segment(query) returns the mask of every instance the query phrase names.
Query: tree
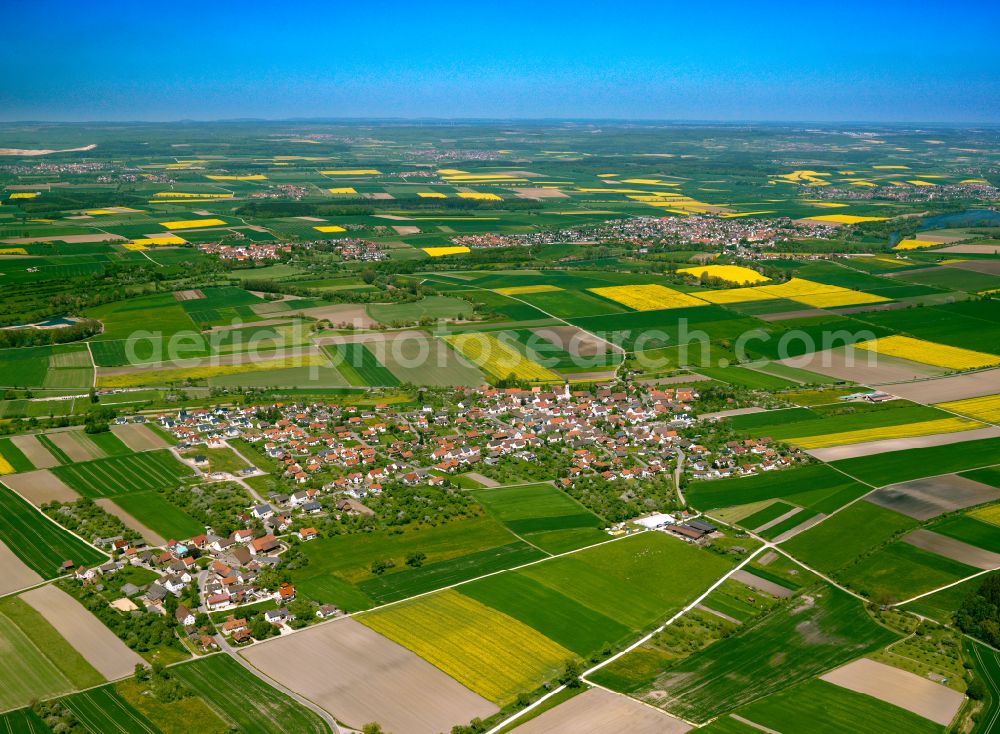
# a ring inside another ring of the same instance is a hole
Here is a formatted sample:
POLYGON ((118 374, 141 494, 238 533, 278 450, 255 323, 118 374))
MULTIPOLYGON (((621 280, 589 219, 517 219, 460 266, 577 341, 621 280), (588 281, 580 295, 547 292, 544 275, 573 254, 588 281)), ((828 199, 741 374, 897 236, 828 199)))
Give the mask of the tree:
POLYGON ((408 554, 406 560, 406 564, 414 568, 419 568, 427 558, 426 553, 419 551, 415 551, 408 554))
POLYGON ((564 685, 570 688, 575 688, 581 686, 580 676, 582 672, 582 668, 580 662, 575 657, 566 662, 564 670, 559 679, 560 684, 564 685))
POLYGON ((390 734, 384 730, 381 725, 375 722, 372 722, 364 725, 362 730, 363 734, 390 734))

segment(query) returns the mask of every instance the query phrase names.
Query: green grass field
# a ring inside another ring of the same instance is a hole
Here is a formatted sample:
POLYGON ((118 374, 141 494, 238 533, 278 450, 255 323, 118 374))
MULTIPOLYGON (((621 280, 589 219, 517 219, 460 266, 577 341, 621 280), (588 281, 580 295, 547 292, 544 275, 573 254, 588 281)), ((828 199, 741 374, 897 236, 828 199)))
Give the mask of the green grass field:
POLYGON ((563 492, 548 483, 473 491, 473 495, 494 516, 516 534, 545 551, 552 553, 559 553, 607 540, 609 536, 599 529, 606 523, 563 492))
POLYGON ((0 732, 7 734, 50 734, 51 730, 38 715, 29 708, 23 708, 0 714, 0 732))
POLYGON ((602 649, 605 643, 613 645, 625 640, 634 633, 630 628, 582 603, 515 571, 496 575, 460 586, 457 591, 520 621, 583 658, 602 649))
POLYGON ((913 602, 906 604, 900 608, 928 617, 944 624, 949 624, 953 622, 953 617, 969 595, 975 592, 985 580, 986 576, 980 576, 923 597, 913 602))
POLYGON ((995 526, 965 515, 954 515, 932 525, 929 529, 935 532, 990 551, 996 553, 1000 553, 1000 530, 995 526))
POLYGON ((979 569, 921 549, 904 542, 895 542, 853 565, 838 572, 838 577, 851 587, 879 603, 889 601, 898 602, 978 573, 979 569))
POLYGON ((857 693, 821 680, 812 680, 742 708, 737 713, 748 720, 777 731, 788 732, 812 732, 816 734, 840 734, 844 732, 877 731, 881 734, 941 734, 942 727, 916 714, 866 695, 857 693))
POLYGON ((850 475, 874 486, 880 486, 924 477, 985 467, 1000 463, 1000 438, 969 441, 929 448, 911 449, 836 461, 833 465, 850 475))
POLYGON ((519 573, 622 624, 641 630, 665 619, 732 567, 730 563, 720 556, 691 546, 661 533, 649 532, 580 551, 523 569, 519 573))
POLYGON ((334 345, 324 346, 323 350, 330 358, 335 367, 340 371, 351 385, 366 386, 397 386, 401 383, 392 372, 379 362, 375 355, 362 343, 345 343, 334 345))
MULTIPOLYGON (((639 697, 691 721, 705 721, 797 684, 898 639, 896 634, 875 623, 853 597, 832 587, 822 585, 737 630, 734 634, 680 661, 635 694, 639 697), (665 697, 649 697, 653 690, 666 690, 665 697)), ((600 676, 594 675, 595 682, 601 682, 600 676)))
POLYGON ((829 513, 867 492, 871 489, 853 481, 827 466, 819 464, 777 472, 764 473, 748 477, 742 477, 692 483, 684 492, 693 506, 704 510, 727 507, 774 499, 781 499, 818 512, 829 513))
POLYGON ((328 727, 318 716, 267 684, 226 655, 215 655, 171 668, 171 672, 188 685, 213 708, 221 712, 246 734, 282 734, 286 732, 326 734, 328 727))
POLYGON ((192 475, 190 468, 180 463, 166 449, 101 459, 58 467, 53 470, 60 479, 83 495, 89 497, 109 497, 176 486, 181 483, 181 479, 192 475))
POLYGON ((76 565, 90 565, 103 562, 107 556, 54 523, 35 508, 5 486, 0 485, 0 540, 27 566, 44 578, 54 578, 60 574, 59 568, 64 561, 71 560, 76 565))
POLYGON ((23 453, 11 442, 9 438, 2 438, 0 441, 0 457, 12 468, 15 473, 35 470, 35 468, 23 453))
POLYGON ((978 678, 983 681, 986 694, 983 700, 984 707, 977 719, 975 727, 971 730, 970 734, 989 734, 995 731, 1000 718, 1000 655, 994 650, 982 644, 967 639, 963 641, 966 658, 970 663, 978 678))
POLYGON ((196 520, 188 515, 182 510, 166 500, 157 491, 143 491, 134 493, 115 495, 113 502, 145 526, 167 539, 186 539, 203 532, 205 528, 196 520))
POLYGON ((786 502, 780 501, 776 501, 766 507, 739 521, 740 525, 752 530, 767 523, 775 520, 793 509, 794 506, 786 502))
POLYGON ((113 686, 109 685, 65 697, 61 702, 71 710, 79 722, 90 732, 120 732, 157 734, 161 731, 145 716, 133 707, 118 694, 113 686))
POLYGON ((699 367, 698 373, 719 381, 751 389, 768 390, 778 390, 799 385, 800 383, 776 376, 740 367, 699 367))
POLYGON ((823 572, 832 572, 843 567, 907 530, 919 524, 911 518, 863 500, 855 503, 803 533, 782 544, 782 548, 811 567, 823 572))
MULTIPOLYGON (((481 516, 432 527, 417 527, 396 535, 386 531, 321 538, 303 545, 301 550, 309 560, 308 564, 294 573, 291 578, 302 593, 318 601, 335 603, 350 611, 367 608, 374 604, 373 599, 356 585, 367 583, 373 593, 395 594, 415 581, 422 587, 425 583, 424 578, 451 578, 455 573, 464 578, 474 577, 482 564, 494 571, 497 557, 518 559, 520 544, 515 536, 492 517, 481 516), (372 562, 392 559, 396 567, 378 577, 370 571, 372 562), (405 559, 412 551, 427 554, 422 567, 414 570, 405 564, 405 559)), ((542 555, 535 551, 534 558, 542 555)))

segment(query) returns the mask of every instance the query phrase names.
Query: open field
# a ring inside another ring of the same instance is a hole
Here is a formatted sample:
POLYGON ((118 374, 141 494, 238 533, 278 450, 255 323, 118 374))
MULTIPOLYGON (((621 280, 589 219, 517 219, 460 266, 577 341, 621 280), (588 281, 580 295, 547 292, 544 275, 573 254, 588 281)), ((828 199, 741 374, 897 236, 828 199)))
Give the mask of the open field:
POLYGON ((962 370, 984 368, 1000 364, 1000 356, 950 346, 902 336, 893 336, 859 344, 858 348, 874 351, 880 354, 906 359, 949 369, 962 370))
POLYGON ((415 654, 350 618, 345 618, 289 636, 270 641, 241 653, 250 663, 284 686, 311 700, 339 719, 357 728, 368 722, 378 721, 388 731, 433 734, 448 730, 457 722, 466 722, 475 717, 487 718, 497 710, 495 705, 467 689, 415 654))
POLYGON ((134 708, 117 693, 113 686, 109 685, 65 697, 61 702, 69 709, 88 732, 116 732, 142 734, 157 734, 160 730, 146 717, 134 708))
POLYGON ((870 489, 823 465, 814 465, 779 472, 765 473, 752 476, 692 483, 684 493, 692 505, 700 509, 722 508, 774 499, 781 499, 818 512, 828 513, 864 494, 870 489))
POLYGON ((445 338, 447 342, 467 359, 498 381, 507 379, 512 376, 516 379, 530 381, 557 383, 561 380, 557 375, 526 357, 511 346, 486 333, 454 334, 445 338))
POLYGON ((556 675, 572 653, 519 621, 453 590, 447 590, 362 615, 357 620, 414 652, 474 692, 495 703, 502 705, 512 702, 518 693, 533 690, 556 675))
POLYGON ((877 441, 917 437, 942 434, 957 433, 984 427, 982 423, 967 419, 953 417, 907 424, 863 429, 797 438, 789 438, 789 442, 806 449, 815 449, 877 441))
POLYGON ((114 457, 60 467, 53 471, 57 476, 83 495, 91 498, 113 496, 180 485, 182 479, 192 475, 190 468, 177 461, 168 451, 153 451, 118 457, 114 457))
POLYGON ((172 668, 172 672, 189 686, 213 708, 219 711, 245 734, 278 734, 291 731, 307 734, 321 734, 328 731, 328 727, 316 714, 300 705, 283 693, 278 691, 248 671, 227 655, 215 655, 172 668))
MULTIPOLYGON (((101 509, 121 520, 125 526, 139 533, 146 543, 155 546, 165 546, 168 539, 157 533, 141 522, 114 501, 108 498, 99 498, 94 501, 101 509)), ((174 534, 167 533, 175 538, 184 537, 184 533, 174 534)), ((119 501, 123 498, 132 497, 136 495, 124 495, 119 497, 119 501)))
POLYGON ((929 720, 865 694, 860 694, 821 680, 812 680, 742 708, 735 714, 756 726, 737 729, 707 728, 715 734, 753 734, 762 730, 786 732, 808 731, 817 734, 841 734, 845 732, 868 731, 876 721, 878 734, 941 734, 942 728, 929 720))
POLYGON ((130 423, 122 425, 115 425, 111 427, 111 432, 116 436, 131 450, 137 452, 163 448, 167 448, 169 444, 161 437, 152 431, 144 424, 130 423))
POLYGON ((36 509, 5 487, 0 484, 0 541, 27 566, 44 578, 54 578, 60 573, 59 566, 68 560, 77 565, 88 565, 103 562, 107 556, 54 523, 36 509))
POLYGON ((42 615, 95 668, 107 679, 116 679, 129 675, 134 671, 135 665, 144 663, 143 658, 129 648, 114 634, 76 600, 52 584, 23 593, 20 597, 42 615))
POLYGON ((942 555, 924 550, 912 544, 904 541, 894 542, 863 558, 858 562, 839 571, 837 575, 844 583, 866 596, 880 603, 901 601, 973 575, 979 572, 978 568, 952 560, 942 555))
POLYGON ((947 446, 976 440, 1000 438, 1000 428, 988 426, 983 428, 977 428, 951 433, 942 433, 908 438, 877 440, 825 448, 811 449, 807 451, 811 456, 825 462, 831 462, 903 451, 947 446))
POLYGON ((1000 393, 1000 370, 995 368, 965 374, 939 377, 915 382, 894 384, 872 384, 872 386, 903 398, 932 403, 950 402, 992 395, 1000 393))
POLYGON ((693 729, 690 725, 624 696, 599 688, 592 688, 515 729, 516 734, 605 734, 612 731, 620 731, 632 734, 682 734, 693 729))
POLYGON ((861 694, 868 695, 913 713, 943 726, 949 725, 966 698, 962 694, 914 674, 867 659, 860 659, 820 676, 822 680, 861 694))
MULTIPOLYGON (((903 541, 917 548, 939 555, 957 562, 983 570, 990 570, 1000 568, 1000 553, 993 552, 926 529, 918 529, 905 536, 903 541)), ((986 537, 987 542, 994 542, 995 534, 989 533, 986 537)))
POLYGON ((730 568, 730 562, 720 556, 694 547, 658 532, 648 532, 534 565, 518 572, 621 623, 640 630, 666 619, 730 568))
POLYGON ((1000 499, 1000 489, 954 474, 947 474, 926 479, 914 480, 881 488, 867 497, 867 501, 921 521, 930 519, 938 515, 1000 499))
POLYGON ((896 635, 870 619, 858 601, 835 588, 826 586, 810 590, 789 604, 779 607, 724 639, 680 661, 636 694, 642 700, 691 720, 703 721, 789 687, 897 639, 896 635))
POLYGON ((514 533, 547 552, 558 553, 609 539, 608 535, 600 530, 605 524, 602 520, 564 493, 547 483, 533 485, 477 491, 472 495, 514 533))
POLYGON ((10 438, 12 444, 21 451, 21 452, 36 469, 45 469, 57 466, 59 462, 45 447, 40 444, 37 435, 17 435, 10 438))
POLYGON ((2 481, 8 487, 36 506, 53 501, 59 501, 63 502, 76 500, 80 495, 67 485, 50 471, 46 469, 5 476, 2 481))
POLYGON ((989 466, 997 463, 1000 450, 1000 438, 988 438, 940 446, 902 450, 887 453, 837 461, 833 465, 844 472, 874 486, 880 486, 892 483, 989 466))
POLYGON ((30 568, 2 542, 0 542, 0 566, 3 570, 0 580, 0 596, 40 583, 43 579, 38 573, 30 568))

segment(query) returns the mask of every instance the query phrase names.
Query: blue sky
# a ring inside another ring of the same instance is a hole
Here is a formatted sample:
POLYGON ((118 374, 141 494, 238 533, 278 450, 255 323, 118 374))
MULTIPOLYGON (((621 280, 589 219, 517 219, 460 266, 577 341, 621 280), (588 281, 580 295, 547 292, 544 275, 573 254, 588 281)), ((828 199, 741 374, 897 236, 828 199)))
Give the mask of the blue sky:
POLYGON ((13 2, 0 14, 0 120, 149 120, 316 117, 625 118, 638 119, 1000 122, 1000 2, 945 2, 770 2, 691 1, 567 2, 556 0, 485 2, 417 1, 244 3, 176 0, 164 3, 13 2))

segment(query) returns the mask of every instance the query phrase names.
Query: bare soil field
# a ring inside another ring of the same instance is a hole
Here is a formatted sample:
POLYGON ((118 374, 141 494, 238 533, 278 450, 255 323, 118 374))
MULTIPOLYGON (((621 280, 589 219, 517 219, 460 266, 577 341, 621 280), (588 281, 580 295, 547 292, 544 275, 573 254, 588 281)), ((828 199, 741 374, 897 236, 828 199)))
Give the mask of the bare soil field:
POLYGON ((97 498, 94 503, 110 514, 119 518, 128 527, 138 532, 149 545, 156 546, 166 546, 167 540, 137 520, 108 498, 97 498))
POLYGON ((102 242, 109 241, 123 241, 127 238, 118 235, 107 233, 97 233, 95 234, 82 234, 41 237, 19 238, 8 240, 2 240, 6 243, 25 244, 30 244, 38 242, 60 241, 69 244, 81 244, 102 242))
POLYGON ((790 529, 780 534, 774 538, 773 542, 781 542, 801 533, 822 521, 827 516, 821 513, 810 518, 790 529))
POLYGON ((420 234, 420 229, 418 226, 408 225, 395 225, 391 227, 397 234, 402 235, 407 235, 420 234))
POLYGON ((802 309, 800 310, 757 315, 754 317, 764 321, 779 321, 828 315, 823 309, 802 309))
POLYGON ((3 484, 37 507, 50 501, 70 502, 74 501, 80 497, 76 492, 48 470, 38 470, 19 474, 8 475, 3 478, 3 484))
POLYGON ((1000 275, 1000 261, 996 260, 969 260, 959 263, 951 263, 941 266, 943 267, 994 275, 1000 275))
POLYGON ((201 290, 193 289, 174 292, 174 296, 177 301, 182 301, 198 300, 206 298, 201 290))
POLYGON ((731 574, 730 578, 754 589, 765 592, 779 598, 787 598, 791 596, 793 592, 789 589, 764 579, 744 570, 740 570, 731 574))
POLYGON ((515 734, 608 734, 612 732, 627 732, 631 734, 681 734, 692 729, 690 725, 652 707, 625 696, 600 688, 593 688, 544 713, 514 730, 515 734))
POLYGON ((613 348, 618 351, 622 351, 620 347, 616 347, 588 332, 574 326, 555 326, 532 329, 533 333, 560 349, 574 356, 583 357, 591 357, 605 354, 613 348))
POLYGON ((914 713, 943 726, 948 726, 965 700, 963 694, 912 673, 868 659, 860 659, 825 674, 821 679, 855 692, 871 696, 914 713))
POLYGON ((436 734, 477 717, 485 718, 498 711, 496 706, 470 691, 418 656, 350 618, 341 619, 256 645, 241 653, 246 660, 282 685, 309 699, 339 719, 354 727, 376 721, 389 731, 411 734, 436 734))
MULTIPOLYGON (((311 339, 315 345, 329 345, 353 343, 364 343, 375 349, 391 350, 392 346, 388 343, 409 339, 414 340, 427 340, 427 333, 414 329, 390 332, 364 332, 318 337, 311 339)), ((375 351, 376 356, 382 353, 375 351)))
POLYGON ((699 419, 717 419, 757 413, 766 412, 766 409, 761 407, 746 407, 703 414, 699 415, 699 419))
POLYGON ((1000 245, 984 244, 958 244, 936 250, 936 252, 944 253, 965 254, 976 254, 987 255, 1000 254, 1000 245))
POLYGON ((137 452, 156 449, 167 448, 170 444, 143 424, 125 424, 111 426, 111 432, 130 449, 137 452))
POLYGON ((929 365, 878 355, 876 359, 869 358, 876 353, 842 347, 823 350, 808 355, 780 360, 781 364, 801 368, 839 379, 852 381, 865 384, 898 382, 939 375, 945 371, 929 365))
POLYGON ((536 200, 554 198, 569 198, 568 195, 555 188, 547 188, 543 187, 537 188, 526 187, 517 189, 517 197, 525 199, 531 199, 536 200))
POLYGON ((25 565, 4 543, 0 541, 0 567, 3 571, 0 575, 0 596, 2 596, 38 583, 44 580, 34 571, 25 565))
POLYGON ((927 520, 941 514, 1000 499, 1000 489, 996 488, 953 474, 916 480, 888 486, 878 489, 864 498, 867 501, 921 521, 927 520))
POLYGON ((834 461, 842 459, 866 456, 905 449, 930 447, 986 438, 1000 437, 1000 429, 991 426, 980 429, 908 438, 888 439, 841 446, 807 450, 806 453, 822 461, 834 461))
POLYGON ((499 482, 476 472, 468 472, 462 475, 488 488, 492 488, 501 486, 499 482))
POLYGON ((144 663, 143 658, 129 648, 109 629, 72 597, 53 585, 47 585, 22 594, 21 598, 36 610, 95 668, 110 681, 133 674, 136 664, 144 663))
POLYGON ((34 435, 20 435, 11 437, 11 441, 26 457, 37 469, 47 469, 58 465, 59 463, 53 455, 43 446, 42 446, 34 435))
POLYGON ((940 377, 913 382, 888 385, 884 384, 874 384, 870 386, 897 396, 926 404, 957 400, 1000 393, 1000 367, 977 372, 953 376, 940 377))
POLYGON ((57 431, 47 434, 48 438, 74 462, 82 462, 105 457, 104 452, 95 444, 89 440, 82 430, 72 430, 70 431, 57 431))
POLYGON ((984 570, 1000 568, 1000 554, 994 553, 946 536, 924 529, 917 529, 905 536, 903 541, 915 547, 949 558, 958 562, 984 570))
POLYGON ((379 324, 368 315, 366 307, 346 304, 340 305, 322 306, 282 312, 286 316, 306 316, 330 321, 333 325, 344 324, 350 324, 357 328, 373 328, 379 324))

